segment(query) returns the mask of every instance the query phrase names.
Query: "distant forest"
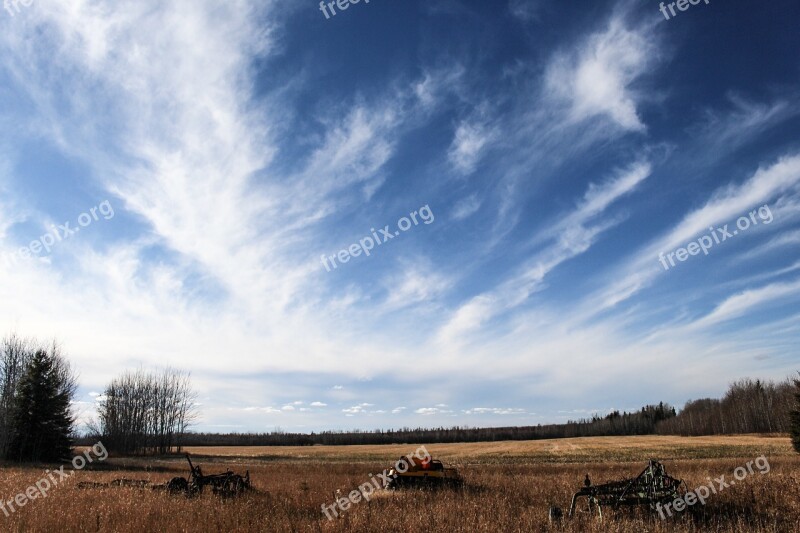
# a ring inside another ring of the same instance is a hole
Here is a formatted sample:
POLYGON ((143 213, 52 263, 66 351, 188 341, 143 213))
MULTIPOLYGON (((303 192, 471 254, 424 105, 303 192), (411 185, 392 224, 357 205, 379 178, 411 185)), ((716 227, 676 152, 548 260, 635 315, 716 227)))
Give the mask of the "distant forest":
POLYGON ((723 434, 768 433, 790 434, 795 450, 800 451, 800 376, 779 382, 744 379, 732 383, 723 398, 690 400, 679 413, 668 403, 648 405, 632 413, 618 411, 560 424, 513 427, 472 428, 468 427, 411 428, 365 431, 329 431, 308 434, 283 432, 211 434, 189 431, 199 415, 189 373, 172 369, 127 371, 110 382, 97 402, 97 419, 87 424, 88 431, 81 436, 76 435, 75 418, 72 408, 78 386, 77 378, 56 342, 48 344, 12 334, 0 339, 0 459, 35 462, 68 457, 72 444, 91 445, 100 440, 113 452, 125 454, 163 454, 182 450, 182 446, 271 446, 390 444, 420 444, 550 439, 593 436, 668 435, 694 436, 723 434))
POLYGON ((421 428, 411 429, 338 432, 334 431, 307 434, 275 432, 260 434, 224 434, 190 433, 183 438, 184 446, 209 446, 323 445, 455 443, 460 442, 473 442, 546 439, 589 436, 653 434, 658 422, 675 416, 675 409, 665 404, 645 407, 634 413, 611 412, 608 416, 557 424, 515 427, 473 428, 462 427, 442 428, 421 428))
POLYGON ((678 414, 670 404, 649 405, 633 413, 615 411, 606 415, 559 424, 513 427, 475 428, 459 427, 361 431, 329 431, 311 434, 276 432, 256 434, 227 434, 187 433, 182 440, 183 446, 243 446, 397 444, 473 442, 567 438, 572 437, 644 435, 654 434, 691 436, 746 433, 790 433, 791 413, 799 407, 796 395, 800 393, 800 381, 788 379, 782 382, 744 379, 731 384, 723 399, 704 399, 689 401, 678 414))

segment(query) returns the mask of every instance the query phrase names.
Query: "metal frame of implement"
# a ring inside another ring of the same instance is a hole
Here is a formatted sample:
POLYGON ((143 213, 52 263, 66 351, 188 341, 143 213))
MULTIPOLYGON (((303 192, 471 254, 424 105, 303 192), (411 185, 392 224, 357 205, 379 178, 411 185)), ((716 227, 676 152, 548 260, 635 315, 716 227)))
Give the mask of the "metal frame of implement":
POLYGON ((649 505, 652 510, 656 504, 663 503, 674 500, 678 494, 683 482, 668 475, 663 465, 652 458, 647 467, 635 478, 598 485, 589 485, 574 494, 570 506, 569 517, 573 517, 578 499, 587 496, 589 511, 596 505, 601 518, 603 506, 610 507, 615 509, 624 506, 634 506, 649 505))

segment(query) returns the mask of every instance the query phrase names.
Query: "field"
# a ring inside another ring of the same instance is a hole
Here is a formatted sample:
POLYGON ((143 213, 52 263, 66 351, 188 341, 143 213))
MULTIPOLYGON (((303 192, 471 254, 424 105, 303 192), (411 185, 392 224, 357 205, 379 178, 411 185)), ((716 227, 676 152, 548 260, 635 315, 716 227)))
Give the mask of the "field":
MULTIPOLYGON (((243 472, 249 469, 256 491, 237 499, 221 499, 208 493, 193 499, 145 489, 125 488, 78 489, 79 481, 107 482, 119 478, 145 479, 157 484, 186 473, 185 461, 178 456, 164 459, 114 458, 77 472, 47 494, 6 516, 0 511, 0 531, 23 532, 143 532, 224 531, 237 532, 366 531, 441 532, 616 531, 620 532, 725 531, 796 531, 800 518, 800 457, 793 452, 785 436, 737 436, 698 438, 660 437, 594 438, 425 446, 435 457, 459 468, 467 483, 463 490, 383 492, 353 506, 338 519, 327 520, 320 506, 333 504, 336 492, 347 494, 387 467, 400 456, 417 450, 417 445, 382 446, 193 448, 188 450, 207 474, 230 469, 243 472), (769 462, 769 473, 757 470, 709 498, 704 508, 662 521, 657 515, 639 511, 606 511, 602 520, 582 509, 576 518, 550 523, 547 515, 551 505, 567 509, 573 492, 581 487, 587 472, 595 484, 639 474, 650 457, 660 459, 671 475, 683 479, 690 490, 722 476, 731 481, 735 469, 764 454, 769 462)), ((0 466, 0 498, 8 501, 44 476, 47 467, 0 466)))

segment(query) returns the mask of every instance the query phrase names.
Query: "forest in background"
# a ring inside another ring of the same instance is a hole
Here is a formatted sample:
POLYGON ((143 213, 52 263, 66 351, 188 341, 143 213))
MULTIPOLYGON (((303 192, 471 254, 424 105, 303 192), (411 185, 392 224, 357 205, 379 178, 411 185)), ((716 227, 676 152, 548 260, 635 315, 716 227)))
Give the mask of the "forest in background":
POLYGON ((277 446, 442 443, 550 439, 593 436, 666 435, 696 436, 707 435, 759 433, 791 433, 792 413, 797 411, 800 401, 800 380, 788 378, 781 382, 744 379, 732 383, 723 398, 692 400, 678 413, 670 404, 649 405, 632 413, 615 411, 604 416, 595 415, 590 418, 558 424, 512 427, 471 428, 465 427, 411 428, 363 431, 328 431, 316 433, 293 433, 278 431, 267 433, 187 433, 182 440, 183 446, 277 446))
POLYGON ((12 334, 0 340, 0 458, 32 459, 61 456, 67 453, 70 443, 92 444, 101 438, 109 449, 124 454, 162 454, 178 451, 184 446, 281 446, 480 442, 549 439, 598 436, 667 435, 692 436, 755 433, 789 433, 800 451, 800 378, 788 378, 780 382, 744 379, 732 383, 722 398, 690 400, 679 413, 668 403, 651 404, 631 413, 617 411, 565 423, 514 427, 462 427, 414 428, 294 433, 283 432, 214 434, 190 431, 200 416, 189 373, 172 369, 126 371, 112 380, 97 399, 97 418, 78 436, 70 406, 77 391, 77 379, 57 344, 21 338, 12 334))

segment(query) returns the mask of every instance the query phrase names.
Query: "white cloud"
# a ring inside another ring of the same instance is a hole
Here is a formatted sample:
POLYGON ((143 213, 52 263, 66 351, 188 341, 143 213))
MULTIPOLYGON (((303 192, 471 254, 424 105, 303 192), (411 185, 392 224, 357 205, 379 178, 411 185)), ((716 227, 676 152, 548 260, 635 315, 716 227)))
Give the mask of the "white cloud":
POLYGON ((413 413, 425 416, 438 415, 447 414, 451 414, 454 412, 452 410, 446 409, 447 406, 443 404, 439 404, 435 407, 425 407, 416 409, 413 413))
MULTIPOLYGON (((318 217, 332 212, 337 205, 330 203, 331 196, 345 191, 355 184, 365 184, 370 180, 383 178, 377 173, 388 160, 393 151, 392 132, 398 125, 398 116, 390 99, 372 109, 358 105, 340 120, 336 115, 329 126, 321 147, 315 151, 294 187, 295 198, 290 204, 289 213, 318 217), (312 205, 312 213, 308 212, 312 205)), ((376 190, 370 189, 372 195, 376 190)))
POLYGON ((538 20, 541 7, 541 0, 509 0, 509 10, 514 16, 524 21, 538 20))
POLYGON ((342 409, 342 412, 347 413, 352 415, 369 413, 368 408, 374 406, 374 404, 368 403, 362 403, 348 408, 342 409))
POLYGON ((476 414, 480 415, 484 414, 503 415, 516 415, 527 414, 525 409, 517 408, 486 408, 481 407, 477 408, 474 408, 464 411, 464 413, 469 415, 476 414))
POLYGON ((433 109, 441 99, 445 93, 452 91, 461 91, 462 79, 466 69, 461 65, 456 63, 447 65, 436 69, 427 69, 424 73, 421 80, 412 85, 413 92, 425 110, 433 109))
MULTIPOLYGON (((587 304, 590 313, 609 308, 629 298, 648 285, 657 276, 664 273, 658 262, 659 253, 667 253, 685 245, 708 231, 709 227, 730 222, 758 206, 769 202, 777 197, 785 200, 787 194, 796 196, 800 189, 800 155, 794 154, 782 158, 770 165, 761 167, 748 179, 739 185, 730 184, 715 191, 703 206, 687 213, 677 225, 639 250, 613 274, 615 281, 587 304)), ((781 225, 778 218, 768 227, 773 228, 781 225)))
POLYGON ((800 245, 800 230, 795 230, 782 233, 763 244, 753 249, 738 256, 738 260, 742 261, 746 260, 759 259, 763 258, 767 254, 788 247, 796 246, 800 245))
POLYGON ((439 332, 439 341, 446 343, 451 343, 478 329, 481 325, 499 314, 522 304, 535 292, 539 290, 547 274, 563 262, 587 251, 601 233, 619 222, 617 217, 607 217, 590 224, 621 198, 633 192, 651 173, 651 166, 646 163, 636 163, 627 168, 620 170, 611 178, 600 185, 590 184, 582 200, 574 210, 558 217, 558 221, 542 231, 534 242, 538 243, 550 241, 549 245, 521 265, 514 274, 497 286, 494 290, 475 296, 456 310, 448 322, 439 332))
POLYGON ((458 172, 465 174, 472 174, 486 149, 495 139, 496 133, 488 124, 477 121, 463 121, 457 128, 448 154, 448 158, 458 172))
POLYGON ((453 285, 453 279, 438 273, 435 268, 422 258, 418 258, 413 261, 402 261, 400 267, 400 271, 390 275, 383 283, 388 295, 384 306, 386 310, 393 310, 416 304, 420 302, 431 302, 444 293, 453 285))
POLYGON ((645 29, 629 30, 620 18, 614 16, 605 31, 593 35, 574 52, 557 57, 549 66, 546 75, 548 92, 552 99, 568 103, 570 120, 577 123, 599 116, 606 117, 623 129, 639 131, 646 129, 637 112, 637 95, 630 85, 647 72, 653 58, 654 48, 653 36, 644 34, 645 29))
MULTIPOLYGON (((0 266, 0 297, 15 304, 0 309, 0 322, 20 324, 20 331, 59 338, 74 357, 86 386, 98 390, 122 366, 171 364, 192 369, 199 388, 213 400, 204 411, 211 421, 246 411, 248 420, 260 417, 286 420, 309 409, 300 401, 277 407, 240 407, 269 403, 262 379, 230 376, 233 368, 247 368, 255 376, 307 371, 354 386, 332 386, 333 404, 347 416, 381 414, 356 396, 360 380, 394 374, 411 357, 426 351, 426 372, 455 376, 444 395, 490 379, 499 390, 508 391, 507 379, 528 376, 544 381, 536 392, 564 398, 576 381, 603 387, 647 373, 643 388, 671 380, 687 390, 713 373, 722 382, 747 368, 753 351, 740 345, 675 336, 666 346, 627 337, 616 322, 578 329, 571 315, 544 312, 530 296, 546 288, 545 280, 558 265, 589 250, 604 232, 626 218, 615 203, 638 188, 650 171, 642 162, 590 187, 578 203, 537 235, 537 250, 496 282, 490 277, 475 296, 442 302, 464 273, 444 273, 435 261, 413 254, 388 276, 370 278, 376 287, 354 284, 329 290, 336 283, 319 279, 319 261, 310 266, 308 255, 325 245, 340 218, 379 201, 398 139, 423 112, 433 116, 449 95, 468 110, 478 106, 465 87, 463 66, 428 71, 400 95, 387 91, 342 102, 334 108, 308 112, 316 125, 288 172, 274 160, 280 156, 282 109, 292 107, 285 97, 253 92, 252 65, 271 53, 274 2, 144 1, 122 7, 105 0, 56 0, 25 13, 32 25, 16 23, 4 29, 0 44, 12 84, 33 103, 35 134, 87 167, 94 188, 113 196, 125 235, 93 250, 91 241, 74 241, 49 263, 35 263, 13 270, 0 266), (495 328, 483 342, 458 351, 458 342, 501 316, 513 330, 506 338, 495 328), (700 359, 691 365, 697 376, 681 376, 687 357, 674 359, 675 351, 700 359), (405 304, 431 302, 438 313, 421 315, 405 304), (403 322, 380 323, 381 313, 400 309, 403 322), (426 337, 426 330, 448 333, 440 346, 426 337), (714 350, 725 351, 737 364, 720 365, 714 350), (538 308, 523 312, 526 301, 538 308)), ((522 220, 521 207, 546 174, 547 159, 566 161, 595 143, 644 129, 641 95, 634 90, 657 55, 656 44, 641 46, 646 29, 630 30, 613 20, 604 30, 548 63, 544 95, 532 90, 505 124, 480 111, 455 123, 447 156, 458 174, 492 163, 487 154, 503 138, 504 147, 524 146, 498 169, 498 206, 492 191, 457 190, 451 220, 499 214, 495 224, 502 236, 522 220)), ((786 169, 770 168, 752 184, 721 191, 698 216, 659 238, 635 266, 657 265, 654 251, 721 215, 730 214, 760 194, 786 195, 797 189, 788 160, 786 169)), ((793 295, 793 284, 775 284, 730 295, 704 321, 712 325, 793 295)), ((734 144, 739 124, 762 131, 793 113, 792 103, 769 106, 742 105, 738 116, 711 124, 731 133, 721 137, 734 144)), ((9 247, 9 225, 37 215, 26 205, 13 204, 15 191, 0 190, 0 246, 9 247)), ((601 302, 621 301, 652 279, 635 271, 614 271, 621 284, 601 302)), ((412 415, 452 415, 437 393, 418 401, 432 407, 391 409, 398 422, 412 415)), ((287 378, 283 397, 312 397, 319 392, 318 381, 306 389, 287 378)), ((517 408, 477 407, 468 411, 475 416, 524 414, 517 408)), ((529 17, 533 2, 511 2, 516 16, 529 17)), ((591 312, 603 308, 590 298, 591 312)), ((308 408, 328 407, 315 401, 308 408)))
POLYGON ((782 99, 771 103, 763 103, 751 101, 739 95, 731 94, 728 98, 730 102, 730 108, 723 111, 706 110, 702 124, 694 128, 699 139, 702 150, 713 154, 728 153, 760 136, 766 131, 800 114, 800 101, 796 96, 787 100, 782 99))
POLYGON ((728 298, 716 307, 712 312, 693 324, 693 327, 704 327, 742 316, 751 309, 763 306, 767 304, 774 304, 793 296, 800 292, 800 280, 787 283, 774 283, 760 288, 747 290, 728 298))
POLYGON ((454 206, 452 216, 457 221, 463 220, 469 217, 478 211, 482 205, 482 201, 476 193, 462 199, 454 206))

